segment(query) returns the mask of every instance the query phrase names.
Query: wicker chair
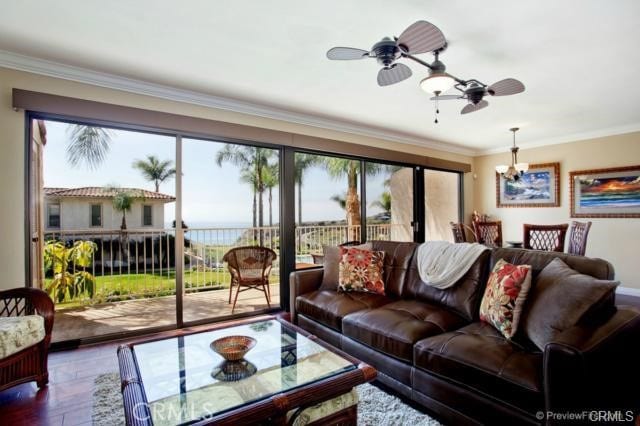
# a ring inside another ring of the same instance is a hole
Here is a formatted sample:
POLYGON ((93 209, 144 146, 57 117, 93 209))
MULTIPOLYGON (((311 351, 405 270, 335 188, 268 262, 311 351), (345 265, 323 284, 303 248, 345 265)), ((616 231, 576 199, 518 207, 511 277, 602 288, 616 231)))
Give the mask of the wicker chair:
POLYGON ((586 249, 587 240, 588 234, 592 223, 591 221, 585 222, 587 223, 582 222, 572 221, 567 250, 569 254, 584 256, 586 249))
POLYGON ((275 252, 269 248, 256 246, 233 248, 224 255, 223 260, 227 263, 231 278, 229 298, 229 303, 231 303, 233 287, 238 287, 233 301, 232 314, 234 312, 239 293, 246 290, 255 289, 264 292, 267 302, 268 307, 270 308, 270 300, 269 277, 272 267, 272 263, 276 260, 277 256, 275 252))
POLYGON ((524 234, 524 248, 528 249, 548 251, 563 252, 568 225, 567 224, 551 225, 541 225, 523 224, 524 234))
POLYGON ((478 243, 491 247, 500 247, 503 245, 501 221, 474 221, 473 224, 474 232, 478 243))
POLYGON ((54 318, 54 304, 48 295, 43 291, 31 288, 16 288, 0 292, 0 317, 14 317, 38 314, 44 318, 45 338, 41 341, 20 351, 0 360, 0 391, 18 384, 32 381, 36 381, 39 388, 44 387, 48 382, 48 371, 47 362, 54 318))

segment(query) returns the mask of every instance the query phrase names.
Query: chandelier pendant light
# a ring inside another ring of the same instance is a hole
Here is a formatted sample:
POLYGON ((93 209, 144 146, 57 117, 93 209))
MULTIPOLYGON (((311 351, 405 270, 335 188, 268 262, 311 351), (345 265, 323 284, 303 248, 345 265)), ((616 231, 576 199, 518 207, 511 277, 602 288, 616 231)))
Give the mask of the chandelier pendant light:
POLYGON ((513 134, 513 145, 511 149, 511 165, 500 165, 496 166, 496 172, 500 174, 505 180, 512 181, 518 181, 522 176, 529 168, 529 163, 519 162, 517 156, 519 149, 515 143, 515 135, 519 128, 515 127, 510 129, 509 129, 513 134))

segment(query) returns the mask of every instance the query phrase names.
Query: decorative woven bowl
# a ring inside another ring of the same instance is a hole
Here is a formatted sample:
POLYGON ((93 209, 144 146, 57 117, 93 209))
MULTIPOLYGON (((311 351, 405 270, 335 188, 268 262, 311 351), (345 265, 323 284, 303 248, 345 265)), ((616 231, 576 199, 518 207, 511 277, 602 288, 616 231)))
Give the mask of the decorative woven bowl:
POLYGON ((219 354, 227 361, 236 361, 242 359, 248 351, 256 345, 256 339, 246 336, 228 336, 213 341, 210 346, 212 350, 219 354))

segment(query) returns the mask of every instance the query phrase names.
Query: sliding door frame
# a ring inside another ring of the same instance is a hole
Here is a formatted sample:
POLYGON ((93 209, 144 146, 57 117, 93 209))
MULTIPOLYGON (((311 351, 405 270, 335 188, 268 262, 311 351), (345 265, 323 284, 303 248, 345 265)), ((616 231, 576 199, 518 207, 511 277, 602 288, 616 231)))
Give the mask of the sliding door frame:
MULTIPOLYGON (((171 137, 175 138, 176 161, 176 224, 180 224, 182 219, 182 154, 183 140, 187 138, 220 143, 226 143, 277 150, 279 154, 280 214, 280 307, 263 310, 259 313, 277 312, 281 309, 288 311, 290 307, 289 284, 289 274, 295 270, 295 232, 286 232, 295 229, 295 153, 304 153, 332 157, 338 157, 358 161, 360 170, 361 216, 362 220, 361 233, 361 240, 366 242, 366 213, 367 205, 365 164, 368 162, 412 168, 414 172, 413 186, 414 196, 413 222, 414 230, 414 242, 424 242, 424 181, 417 176, 423 175, 424 169, 433 169, 422 165, 346 154, 333 151, 325 151, 252 140, 242 140, 195 132, 176 131, 148 126, 45 112, 25 110, 25 177, 24 182, 25 234, 25 281, 27 287, 33 287, 31 250, 33 225, 28 211, 33 200, 31 192, 32 176, 31 164, 32 124, 35 120, 48 120, 71 124, 78 124, 171 137)), ((157 332, 251 316, 257 313, 252 312, 184 322, 184 286, 182 273, 184 269, 183 263, 179 261, 176 265, 176 325, 152 327, 131 331, 84 338, 54 344, 54 348, 74 346, 119 338, 137 336, 157 332)), ((176 258, 184 259, 183 252, 184 231, 181 226, 176 226, 175 250, 176 258)), ((460 177, 459 203, 462 215, 463 207, 463 195, 462 172, 452 170, 440 169, 449 172, 457 172, 460 177)))

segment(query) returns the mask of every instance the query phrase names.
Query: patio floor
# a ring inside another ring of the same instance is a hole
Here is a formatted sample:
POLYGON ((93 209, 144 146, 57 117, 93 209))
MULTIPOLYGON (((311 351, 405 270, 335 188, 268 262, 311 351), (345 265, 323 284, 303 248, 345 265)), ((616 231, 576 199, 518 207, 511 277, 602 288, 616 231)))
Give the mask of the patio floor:
MULTIPOLYGON (((56 311, 53 330, 52 341, 56 342, 97 336, 135 330, 150 327, 174 325, 176 316, 175 295, 155 298, 141 299, 56 311)), ((192 321, 231 315, 231 309, 232 305, 228 303, 229 289, 224 289, 204 292, 187 294, 184 299, 184 321, 192 321)), ((256 290, 248 290, 239 294, 234 314, 264 310, 268 307, 263 293, 256 290)), ((271 293, 271 307, 279 307, 279 283, 272 283, 270 287, 271 293)))

